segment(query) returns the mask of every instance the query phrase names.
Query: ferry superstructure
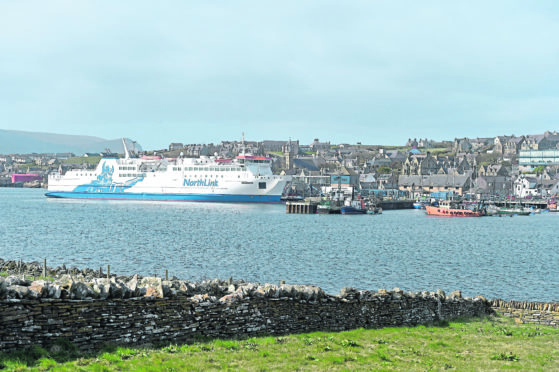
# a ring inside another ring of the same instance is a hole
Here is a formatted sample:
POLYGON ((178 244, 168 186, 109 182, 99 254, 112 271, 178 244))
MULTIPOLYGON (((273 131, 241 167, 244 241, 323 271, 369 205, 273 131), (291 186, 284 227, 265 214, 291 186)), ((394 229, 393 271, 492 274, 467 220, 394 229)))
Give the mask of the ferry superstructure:
POLYGON ((67 171, 64 175, 60 172, 49 174, 47 197, 62 198, 111 199, 166 201, 221 202, 262 203, 280 203, 285 184, 290 181, 289 176, 273 175, 271 168, 271 158, 241 154, 233 159, 225 159, 214 156, 209 157, 168 159, 160 156, 147 156, 137 157, 131 156, 123 140, 125 154, 124 158, 112 157, 103 157, 95 170, 75 169, 67 171))

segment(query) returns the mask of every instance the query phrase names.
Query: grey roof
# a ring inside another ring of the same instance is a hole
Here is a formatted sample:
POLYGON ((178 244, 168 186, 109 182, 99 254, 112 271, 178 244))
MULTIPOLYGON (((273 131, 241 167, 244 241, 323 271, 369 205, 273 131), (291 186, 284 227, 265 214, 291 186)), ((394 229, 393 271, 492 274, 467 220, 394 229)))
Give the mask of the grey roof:
POLYGON ((315 160, 317 159, 309 158, 297 158, 293 160, 293 165, 299 168, 302 168, 307 169, 312 171, 316 171, 320 170, 320 167, 315 160))
POLYGON ((526 138, 527 139, 535 140, 536 142, 537 143, 538 143, 543 139, 545 138, 545 135, 543 134, 539 135, 527 135, 526 138))
POLYGON ((398 181, 398 185, 405 187, 415 185, 416 187, 425 186, 434 186, 439 187, 443 186, 458 187, 462 187, 466 185, 470 178, 469 176, 465 175, 438 175, 422 176, 417 176, 415 175, 411 176, 401 175, 398 181))

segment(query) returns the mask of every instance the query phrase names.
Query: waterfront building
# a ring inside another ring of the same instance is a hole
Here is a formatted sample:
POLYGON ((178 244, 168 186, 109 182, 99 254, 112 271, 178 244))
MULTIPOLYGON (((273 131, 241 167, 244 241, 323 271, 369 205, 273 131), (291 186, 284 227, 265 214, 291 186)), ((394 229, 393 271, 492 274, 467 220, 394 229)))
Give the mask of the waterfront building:
POLYGON ((534 168, 538 166, 559 166, 559 149, 549 149, 547 150, 521 150, 519 153, 519 166, 521 170, 526 171, 530 171, 534 168))
POLYGON ((537 196, 541 195, 541 185, 537 177, 525 176, 521 176, 514 181, 514 195, 518 197, 523 198, 537 196))
POLYGON ((471 190, 473 186, 472 178, 468 175, 458 175, 460 174, 444 175, 437 174, 435 175, 400 175, 398 182, 398 187, 400 191, 407 192, 409 196, 415 199, 422 196, 437 192, 453 192, 454 194, 463 195, 471 190))
POLYGON ((511 178, 507 176, 501 175, 483 175, 476 178, 474 182, 474 189, 473 191, 479 199, 487 200, 495 198, 499 199, 511 194, 512 189, 511 178))

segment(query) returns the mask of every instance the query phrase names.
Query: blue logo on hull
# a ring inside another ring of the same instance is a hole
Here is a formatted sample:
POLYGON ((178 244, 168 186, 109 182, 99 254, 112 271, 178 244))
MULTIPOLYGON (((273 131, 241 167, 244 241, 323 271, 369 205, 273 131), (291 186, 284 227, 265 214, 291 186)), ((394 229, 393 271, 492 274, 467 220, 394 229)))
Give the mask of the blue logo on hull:
POLYGON ((93 193, 121 193, 125 190, 130 188, 139 182, 143 181, 143 177, 136 178, 122 183, 113 182, 112 178, 114 171, 114 166, 109 166, 104 163, 102 165, 102 170, 101 174, 97 178, 97 179, 89 184, 81 185, 75 188, 74 191, 78 192, 93 193))
POLYGON ((217 187, 218 185, 218 180, 206 180, 202 179, 196 180, 184 179, 183 186, 194 187, 194 186, 201 187, 217 187))

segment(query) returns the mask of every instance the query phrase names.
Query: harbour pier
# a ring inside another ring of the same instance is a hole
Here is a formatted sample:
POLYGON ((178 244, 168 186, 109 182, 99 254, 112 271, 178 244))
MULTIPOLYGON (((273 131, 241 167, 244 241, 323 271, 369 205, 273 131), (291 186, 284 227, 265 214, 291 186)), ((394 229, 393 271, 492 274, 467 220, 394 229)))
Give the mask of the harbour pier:
MULTIPOLYGON (((286 201, 286 214, 313 214, 317 213, 317 207, 319 203, 320 198, 312 198, 298 201, 286 201)), ((375 204, 383 210, 412 209, 413 209, 413 200, 384 200, 383 201, 379 201, 375 204)))

